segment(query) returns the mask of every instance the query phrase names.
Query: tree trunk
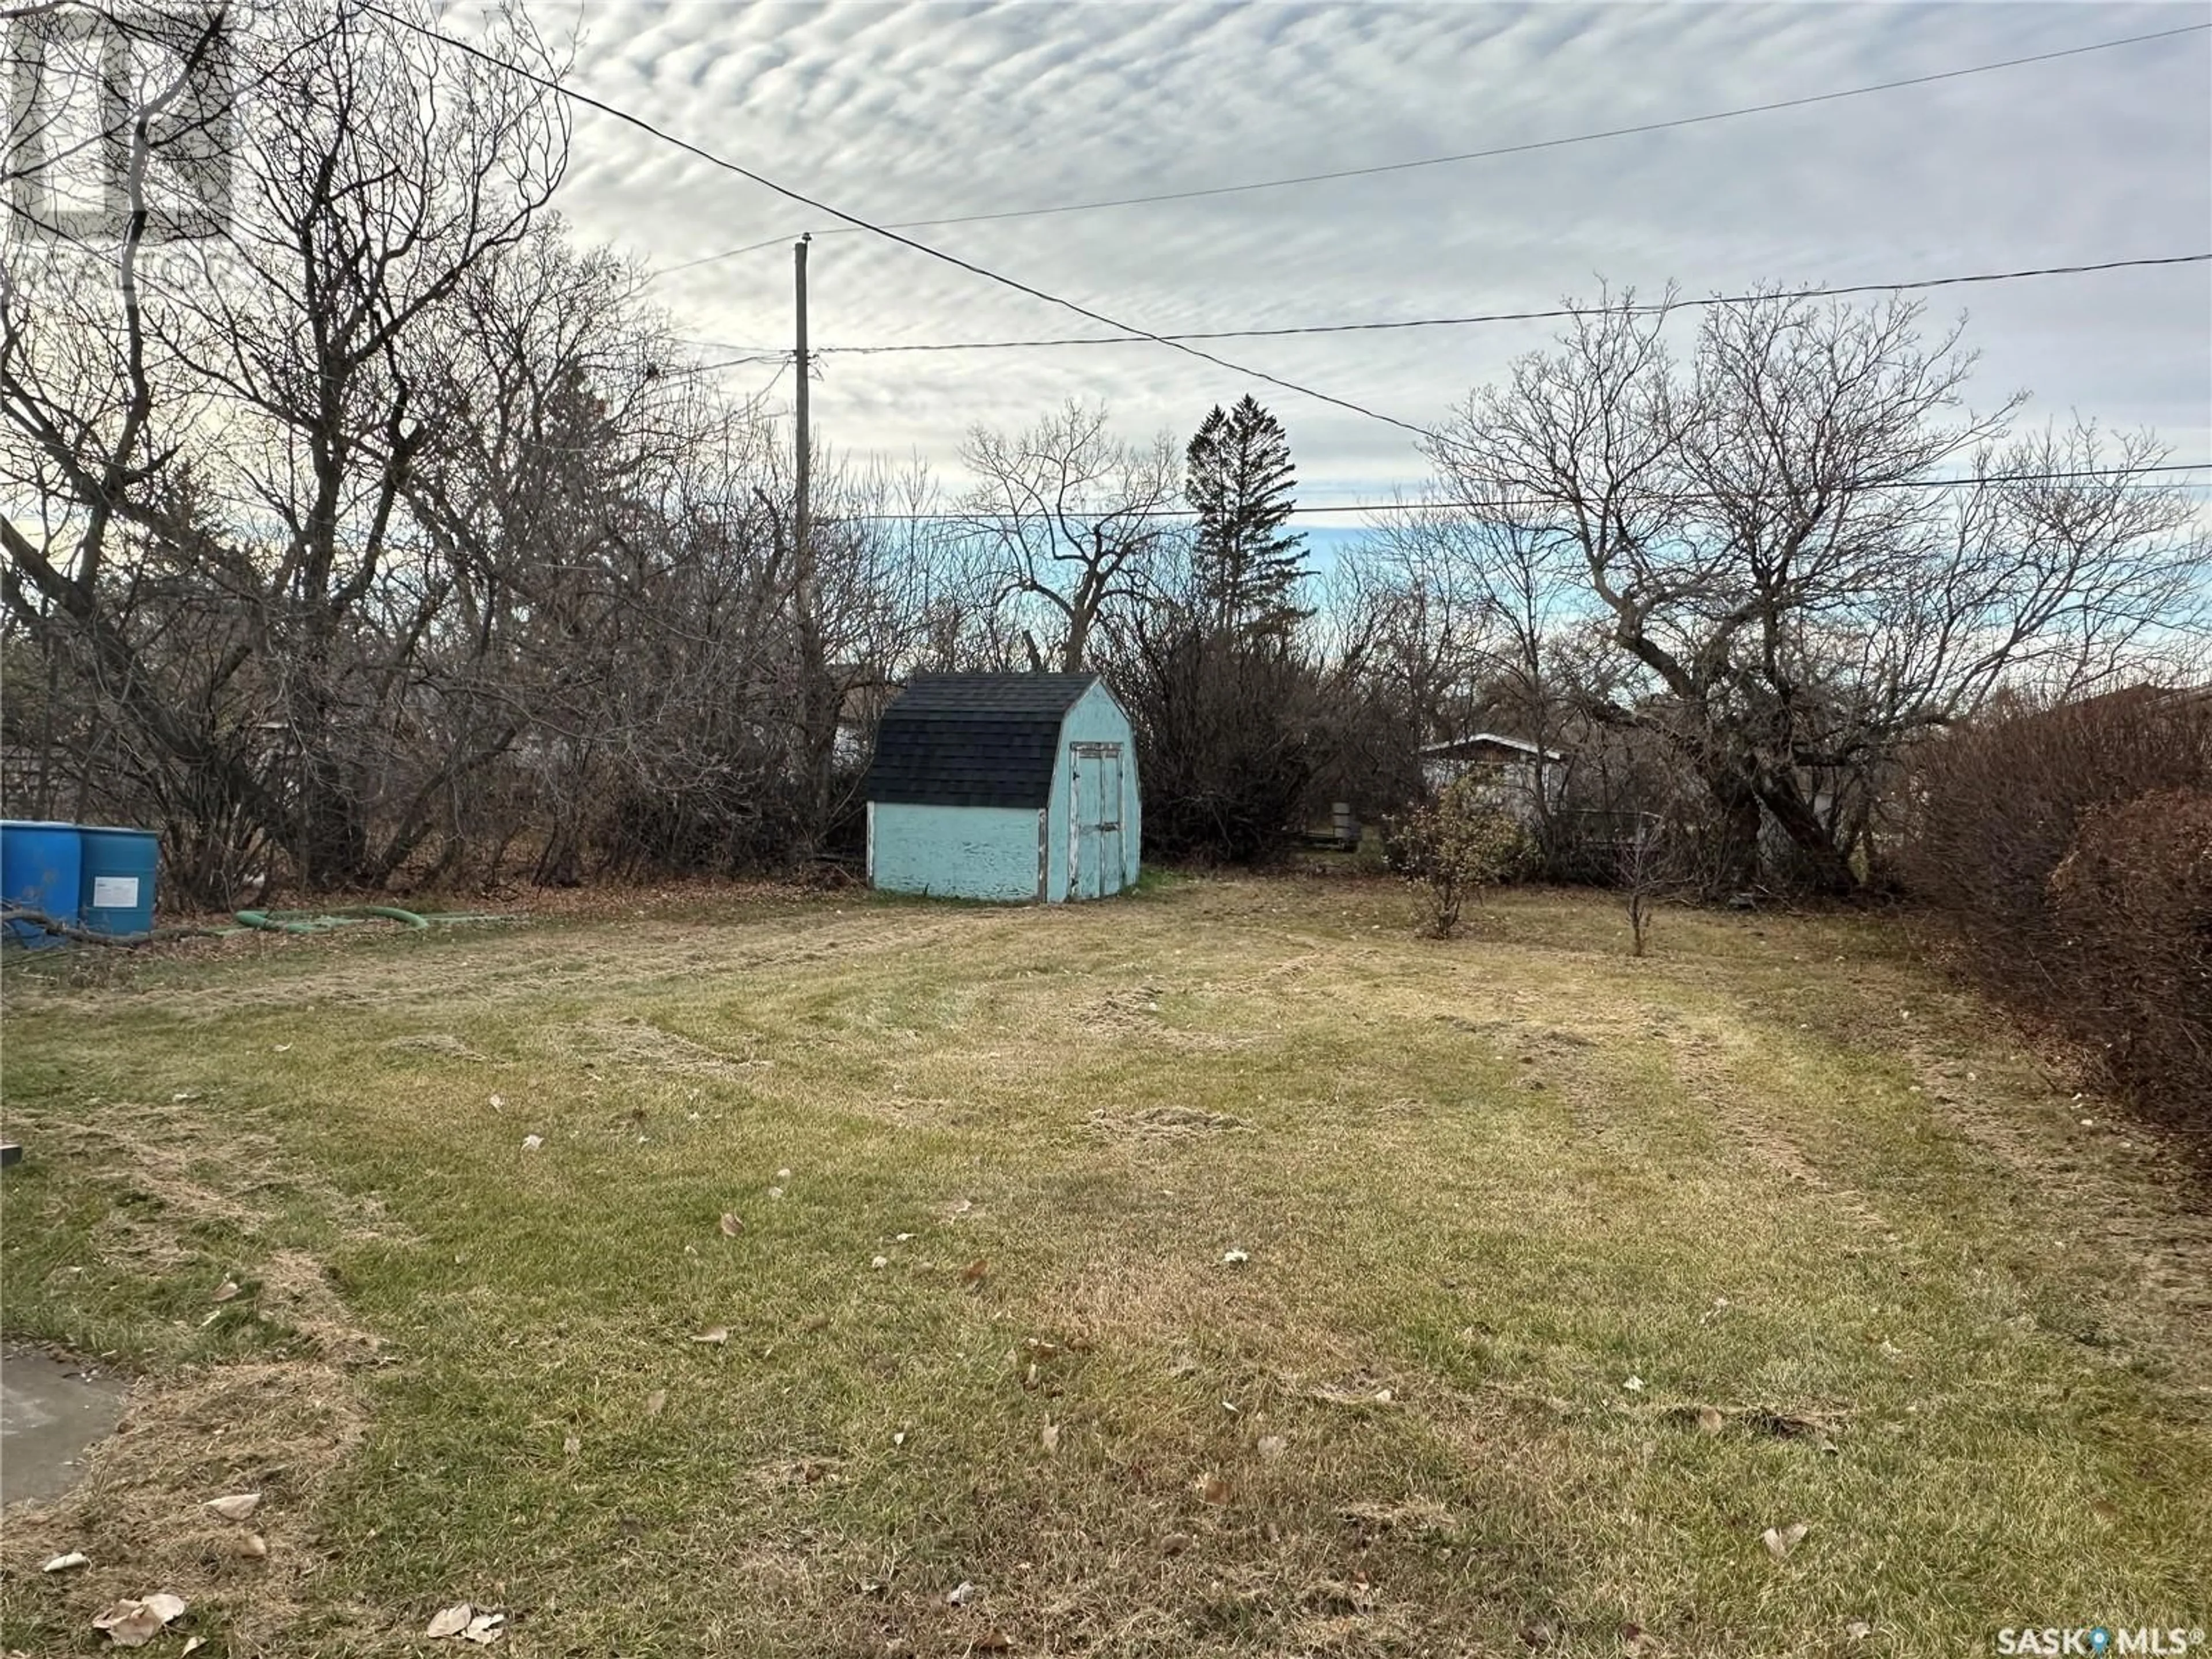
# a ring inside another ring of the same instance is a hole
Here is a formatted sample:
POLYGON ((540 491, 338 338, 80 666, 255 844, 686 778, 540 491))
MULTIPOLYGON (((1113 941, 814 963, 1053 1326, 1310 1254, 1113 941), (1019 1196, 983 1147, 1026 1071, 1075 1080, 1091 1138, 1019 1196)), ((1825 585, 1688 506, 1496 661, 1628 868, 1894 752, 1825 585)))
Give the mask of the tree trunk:
POLYGON ((1759 797, 1749 781, 1733 769, 1709 774, 1706 780, 1717 811, 1711 859, 1705 876, 1714 897, 1726 897, 1757 886, 1761 866, 1759 842, 1761 822, 1759 797))
POLYGON ((1811 805, 1804 799, 1795 778, 1786 775, 1764 780, 1757 794, 1790 842, 1801 861, 1797 876, 1814 891, 1826 896, 1846 896, 1856 890, 1860 883, 1844 853, 1838 848, 1811 805))

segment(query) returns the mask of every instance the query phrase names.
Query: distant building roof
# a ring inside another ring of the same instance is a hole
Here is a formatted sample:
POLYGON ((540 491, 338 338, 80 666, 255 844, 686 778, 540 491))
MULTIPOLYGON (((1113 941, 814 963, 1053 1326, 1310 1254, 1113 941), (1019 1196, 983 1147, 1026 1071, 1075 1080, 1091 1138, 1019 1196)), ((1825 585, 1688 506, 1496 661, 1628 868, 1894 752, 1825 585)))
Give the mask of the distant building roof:
POLYGON ((1062 722, 1067 712, 1098 680, 1093 673, 917 674, 884 714, 863 793, 871 801, 959 806, 1041 808, 1048 805, 1062 722))
POLYGON ((1495 733, 1480 732, 1462 738, 1429 744, 1421 750, 1422 756, 1445 758, 1462 758, 1465 751, 1486 744, 1500 746, 1532 756, 1540 753, 1548 760, 1561 760, 1567 757, 1562 751, 1544 749, 1533 742, 1495 733))

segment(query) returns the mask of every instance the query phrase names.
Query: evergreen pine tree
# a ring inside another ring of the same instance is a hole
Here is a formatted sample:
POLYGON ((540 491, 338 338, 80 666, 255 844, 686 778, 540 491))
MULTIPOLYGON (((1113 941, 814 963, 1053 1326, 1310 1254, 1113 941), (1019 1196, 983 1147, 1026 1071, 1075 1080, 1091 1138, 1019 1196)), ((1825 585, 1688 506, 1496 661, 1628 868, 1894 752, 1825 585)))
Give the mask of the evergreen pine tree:
POLYGON ((1228 412, 1215 405, 1187 447, 1186 494, 1200 520, 1193 562, 1200 592, 1218 625, 1248 637, 1283 639, 1310 613, 1295 605, 1297 588, 1304 574, 1304 537, 1283 529, 1291 514, 1295 473, 1285 434, 1276 418, 1248 393, 1228 412))

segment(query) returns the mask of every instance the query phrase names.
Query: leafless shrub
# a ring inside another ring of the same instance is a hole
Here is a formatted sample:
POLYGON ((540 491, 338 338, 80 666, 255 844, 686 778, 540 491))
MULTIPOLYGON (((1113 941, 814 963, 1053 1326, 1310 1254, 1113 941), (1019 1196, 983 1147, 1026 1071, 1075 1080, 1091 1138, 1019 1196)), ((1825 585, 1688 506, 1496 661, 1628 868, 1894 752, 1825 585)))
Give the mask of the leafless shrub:
POLYGON ((2212 789, 2162 791, 2090 811, 2050 884, 2051 907, 2075 1024, 2094 1043, 2108 1072, 2138 1098, 2186 1127, 2212 1134, 2212 789))
POLYGON ((2212 694, 2141 686, 2078 702, 2044 708, 2019 705, 1948 736, 1923 752, 1908 787, 1912 809, 1900 866, 1911 890, 1951 923, 1958 961, 1980 984, 2086 1046, 2138 1101, 2200 1127, 2212 1127, 2206 1055, 2212 1053, 2212 694))

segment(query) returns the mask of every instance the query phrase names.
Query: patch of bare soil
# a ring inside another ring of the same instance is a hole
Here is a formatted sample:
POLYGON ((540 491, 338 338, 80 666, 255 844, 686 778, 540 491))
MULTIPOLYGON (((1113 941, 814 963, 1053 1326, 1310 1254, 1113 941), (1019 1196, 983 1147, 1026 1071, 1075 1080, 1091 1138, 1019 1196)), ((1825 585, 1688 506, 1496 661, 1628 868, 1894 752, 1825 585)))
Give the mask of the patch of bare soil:
POLYGON ((1093 1133, 1111 1137, 1171 1139, 1225 1133, 1255 1133, 1255 1126, 1233 1115, 1181 1107, 1156 1106, 1132 1113, 1117 1114, 1097 1108, 1085 1121, 1085 1127, 1093 1133))

